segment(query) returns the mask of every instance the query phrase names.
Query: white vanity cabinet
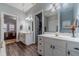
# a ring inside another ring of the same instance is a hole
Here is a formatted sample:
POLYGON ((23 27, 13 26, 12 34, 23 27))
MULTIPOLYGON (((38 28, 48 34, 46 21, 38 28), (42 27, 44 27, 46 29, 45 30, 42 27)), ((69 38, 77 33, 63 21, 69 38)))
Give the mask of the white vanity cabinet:
MULTIPOLYGON (((38 50, 42 48, 43 51, 43 53, 45 56, 66 56, 66 41, 63 41, 63 40, 58 40, 53 38, 42 37, 42 43, 44 44, 41 46, 39 45, 39 42, 41 42, 41 41, 39 41, 40 39, 38 39, 38 50), (39 48, 39 46, 41 47, 39 48)), ((40 51, 37 52, 40 53, 40 51)), ((40 37, 39 37, 40 38, 40 37)), ((42 54, 41 55, 42 55, 42 54)))
POLYGON ((19 40, 25 44, 28 45, 30 45, 34 43, 33 36, 33 32, 22 32, 20 33, 19 34, 19 40))
POLYGON ((75 42, 69 41, 67 43, 67 55, 70 56, 79 56, 79 42, 75 42))
POLYGON ((57 40, 53 38, 54 39, 50 38, 46 38, 44 39, 45 43, 45 56, 65 56, 66 54, 66 42, 61 40, 57 40))
POLYGON ((26 45, 30 45, 33 44, 33 33, 31 31, 30 33, 26 33, 25 38, 25 43, 26 45))
POLYGON ((38 41, 38 52, 40 55, 49 56, 79 56, 79 38, 77 38, 79 37, 75 38, 68 36, 63 36, 59 35, 61 36, 57 36, 50 34, 52 35, 48 34, 45 34, 37 36, 39 37, 38 41), (41 46, 39 43, 42 43, 41 46), (42 50, 42 52, 40 51, 39 50, 42 50), (39 39, 42 38, 42 40, 39 39))

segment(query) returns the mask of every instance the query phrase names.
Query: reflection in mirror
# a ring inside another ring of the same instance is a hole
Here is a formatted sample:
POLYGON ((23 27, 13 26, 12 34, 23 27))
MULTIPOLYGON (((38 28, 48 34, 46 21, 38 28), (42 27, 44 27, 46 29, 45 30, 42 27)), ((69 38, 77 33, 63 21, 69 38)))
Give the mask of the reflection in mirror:
POLYGON ((24 29, 23 28, 22 24, 21 26, 20 24, 20 30, 24 29))
POLYGON ((58 11, 55 9, 53 9, 55 7, 51 7, 53 8, 48 10, 44 10, 44 32, 58 32, 58 11), (55 11, 52 11, 53 10, 55 11))
POLYGON ((26 32, 32 32, 33 30, 33 20, 32 16, 28 16, 25 20, 25 22, 26 32))
POLYGON ((73 8, 74 10, 74 5, 71 3, 63 3, 62 5, 61 3, 60 16, 60 32, 69 32, 67 33, 71 32, 70 28, 74 20, 73 15, 74 17, 74 12, 73 8))

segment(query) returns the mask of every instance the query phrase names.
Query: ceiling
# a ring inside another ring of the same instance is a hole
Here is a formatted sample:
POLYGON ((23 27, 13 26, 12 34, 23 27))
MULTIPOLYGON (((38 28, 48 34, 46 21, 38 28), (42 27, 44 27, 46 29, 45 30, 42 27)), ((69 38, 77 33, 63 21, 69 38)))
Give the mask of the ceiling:
POLYGON ((33 3, 7 3, 7 4, 20 10, 24 12, 26 12, 35 5, 37 4, 33 3))
POLYGON ((49 10, 50 11, 45 11, 44 14, 44 16, 48 17, 52 16, 57 15, 56 11, 53 12, 49 10))

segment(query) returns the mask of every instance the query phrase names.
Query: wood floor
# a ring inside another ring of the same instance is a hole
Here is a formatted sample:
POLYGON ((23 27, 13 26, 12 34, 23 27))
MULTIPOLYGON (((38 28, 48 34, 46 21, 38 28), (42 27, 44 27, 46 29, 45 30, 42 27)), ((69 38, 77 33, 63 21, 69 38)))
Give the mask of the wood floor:
POLYGON ((9 39, 5 40, 6 45, 7 44, 14 43, 16 42, 16 39, 9 39))
POLYGON ((27 46, 20 42, 16 42, 18 43, 7 44, 6 46, 6 50, 7 56, 38 56, 37 51, 37 47, 38 46, 34 45, 27 46))

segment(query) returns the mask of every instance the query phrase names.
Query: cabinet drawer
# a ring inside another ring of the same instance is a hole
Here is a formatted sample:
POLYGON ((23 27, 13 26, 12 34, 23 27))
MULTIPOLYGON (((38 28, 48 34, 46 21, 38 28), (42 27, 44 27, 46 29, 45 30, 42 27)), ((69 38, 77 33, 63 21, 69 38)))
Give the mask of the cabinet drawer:
POLYGON ((66 41, 60 40, 54 40, 54 44, 56 49, 61 49, 59 50, 64 49, 66 48, 66 41))
POLYGON ((44 45, 43 38, 39 37, 38 42, 38 48, 40 47, 44 47, 42 46, 44 45))
POLYGON ((43 42, 43 38, 42 37, 38 37, 38 42, 43 42))
POLYGON ((44 46, 43 43, 38 43, 38 49, 43 49, 44 46))
POLYGON ((38 52, 40 55, 44 55, 44 51, 43 47, 39 48, 38 47, 38 52))
POLYGON ((38 46, 43 46, 45 44, 42 42, 38 42, 38 46))
POLYGON ((38 37, 38 52, 40 55, 44 55, 44 45, 43 38, 42 37, 38 37))
POLYGON ((79 43, 77 42, 67 42, 67 49, 74 51, 78 51, 79 53, 79 43))

